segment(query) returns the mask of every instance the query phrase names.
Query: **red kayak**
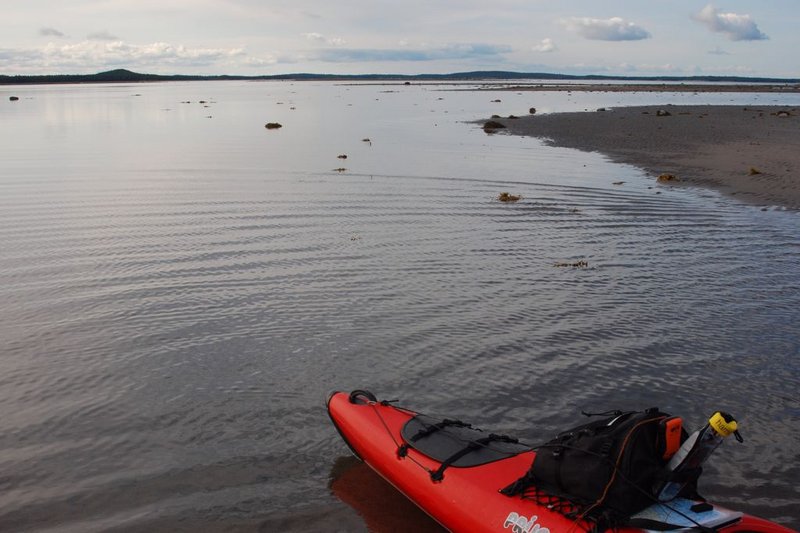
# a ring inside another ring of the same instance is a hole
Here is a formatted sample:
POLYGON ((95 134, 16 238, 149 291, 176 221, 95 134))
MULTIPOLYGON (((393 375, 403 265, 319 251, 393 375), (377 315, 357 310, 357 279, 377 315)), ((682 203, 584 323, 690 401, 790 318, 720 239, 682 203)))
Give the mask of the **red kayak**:
MULTIPOLYGON (((533 462, 537 452, 509 437, 485 433, 457 420, 437 419, 378 400, 368 391, 334 392, 326 402, 330 418, 351 451, 441 525, 453 532, 491 532, 534 533, 585 532, 598 531, 597 523, 570 512, 568 504, 556 498, 531 498, 528 493, 510 496, 500 492, 524 476, 533 462)), ((710 504, 679 497, 668 502, 654 503, 631 518, 630 525, 614 528, 621 533, 660 531, 696 531, 789 533, 793 530, 765 520, 710 504)))

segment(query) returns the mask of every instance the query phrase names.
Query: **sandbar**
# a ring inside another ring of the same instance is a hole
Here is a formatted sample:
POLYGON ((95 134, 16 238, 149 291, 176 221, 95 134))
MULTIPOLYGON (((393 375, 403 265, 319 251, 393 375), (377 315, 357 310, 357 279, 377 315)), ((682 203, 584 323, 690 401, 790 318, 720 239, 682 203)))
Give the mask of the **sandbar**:
POLYGON ((470 90, 484 91, 545 92, 609 92, 684 93, 688 92, 693 93, 783 93, 800 94, 800 84, 794 83, 750 83, 746 84, 700 83, 633 83, 629 82, 616 84, 610 83, 550 83, 508 84, 487 84, 470 90))
POLYGON ((664 184, 668 186, 695 185, 709 187, 748 203, 765 207, 779 206, 798 211, 800 206, 800 108, 780 106, 701 106, 667 105, 610 108, 593 111, 529 115, 517 118, 492 118, 506 127, 486 131, 540 137, 548 144, 604 154, 613 161, 638 166, 652 176, 655 184, 659 175, 671 174, 677 178, 664 184))

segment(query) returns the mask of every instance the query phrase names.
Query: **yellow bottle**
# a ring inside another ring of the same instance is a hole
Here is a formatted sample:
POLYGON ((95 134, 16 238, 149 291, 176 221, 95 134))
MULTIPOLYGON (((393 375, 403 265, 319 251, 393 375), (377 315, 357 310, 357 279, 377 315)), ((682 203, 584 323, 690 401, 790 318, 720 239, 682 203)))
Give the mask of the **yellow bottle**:
POLYGON ((711 454, 723 441, 725 437, 734 434, 738 442, 743 442, 738 430, 738 425, 735 419, 728 413, 717 411, 710 418, 707 424, 687 438, 676 453, 671 458, 667 466, 669 473, 668 480, 658 493, 658 501, 669 501, 678 496, 682 489, 700 473, 699 468, 711 454), (697 472, 694 478, 692 476, 693 472, 697 472))

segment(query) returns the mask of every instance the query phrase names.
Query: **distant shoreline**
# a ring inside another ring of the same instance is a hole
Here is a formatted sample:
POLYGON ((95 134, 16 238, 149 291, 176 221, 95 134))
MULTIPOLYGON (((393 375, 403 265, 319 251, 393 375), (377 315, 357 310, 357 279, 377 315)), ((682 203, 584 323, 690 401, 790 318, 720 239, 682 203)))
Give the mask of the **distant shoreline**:
MULTIPOLYGON (((136 73, 124 68, 93 74, 13 75, 0 75, 0 85, 100 83, 126 83, 180 81, 365 81, 402 82, 444 82, 451 81, 498 82, 507 83, 517 80, 572 81, 587 81, 600 83, 610 81, 680 84, 685 83, 699 84, 706 83, 735 83, 747 85, 764 84, 793 85, 800 89, 800 78, 787 79, 781 78, 729 76, 706 76, 672 77, 668 76, 648 77, 605 76, 589 75, 580 76, 554 73, 526 73, 502 71, 479 71, 442 74, 422 74, 412 75, 390 74, 354 74, 350 75, 332 74, 297 73, 273 75, 250 76, 232 75, 167 75, 136 73)), ((535 90, 526 85, 522 88, 516 87, 507 87, 508 90, 535 90)))
POLYGON ((711 188, 751 204, 762 206, 782 206, 794 210, 800 207, 800 108, 780 106, 667 106, 624 107, 597 111, 531 115, 516 119, 492 119, 506 126, 490 131, 543 138, 548 144, 604 154, 614 161, 640 167, 652 176, 654 185, 665 186, 695 185, 711 188), (656 180, 661 174, 670 174, 675 177, 667 181, 656 180))

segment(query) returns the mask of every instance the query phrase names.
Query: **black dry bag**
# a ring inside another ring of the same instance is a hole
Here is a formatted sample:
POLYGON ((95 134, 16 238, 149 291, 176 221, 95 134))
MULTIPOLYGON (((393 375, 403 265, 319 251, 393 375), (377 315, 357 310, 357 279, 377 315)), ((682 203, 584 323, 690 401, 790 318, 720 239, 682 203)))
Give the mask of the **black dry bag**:
POLYGON ((625 519, 655 502, 654 488, 664 476, 666 461, 663 457, 664 438, 658 424, 670 416, 654 408, 641 412, 616 412, 611 416, 582 425, 561 433, 554 439, 539 447, 533 463, 528 473, 516 482, 501 491, 508 495, 526 493, 530 488, 569 501, 577 512, 585 518, 608 523, 623 523, 625 519))

